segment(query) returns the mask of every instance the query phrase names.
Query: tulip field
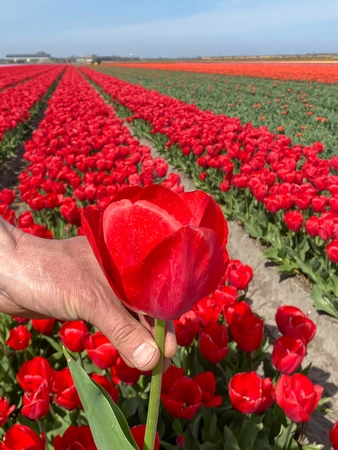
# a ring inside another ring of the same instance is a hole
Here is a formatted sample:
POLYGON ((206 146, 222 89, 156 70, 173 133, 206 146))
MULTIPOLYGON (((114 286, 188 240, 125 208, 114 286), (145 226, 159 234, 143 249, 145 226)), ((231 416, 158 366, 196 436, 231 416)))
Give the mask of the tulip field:
POLYGON ((262 318, 253 311, 246 296, 255 271, 244 261, 232 260, 226 249, 230 237, 226 220, 239 220, 250 235, 265 244, 264 256, 274 262, 279 273, 301 277, 311 289, 316 309, 338 319, 338 152, 337 123, 338 69, 302 68, 296 66, 290 77, 283 66, 273 65, 269 79, 257 67, 244 73, 234 66, 230 74, 219 72, 210 65, 207 73, 133 67, 76 67, 68 65, 0 67, 0 184, 0 218, 29 234, 46 240, 86 236, 111 287, 126 306, 162 321, 174 321, 178 349, 162 379, 156 438, 151 447, 144 443, 152 373, 129 367, 103 332, 83 320, 27 319, 0 313, 0 450, 108 450, 97 436, 110 430, 109 417, 96 406, 89 411, 83 389, 77 390, 62 347, 94 382, 106 391, 106 405, 115 402, 123 413, 118 418, 118 431, 126 436, 125 449, 248 450, 311 450, 331 448, 338 450, 338 422, 331 421, 323 436, 309 442, 307 428, 315 410, 323 415, 330 411, 330 401, 321 385, 311 382, 311 367, 303 362, 316 335, 317 325, 288 298, 275 312, 276 338, 272 338, 262 318), (2 182, 1 172, 16 159, 19 146, 23 148, 24 167, 9 186, 2 182), (185 192, 179 173, 168 173, 168 161, 191 177, 200 191, 185 192), (139 142, 146 136, 163 157, 154 157, 151 148, 139 142), (96 426, 90 421, 94 411, 99 416, 96 426))

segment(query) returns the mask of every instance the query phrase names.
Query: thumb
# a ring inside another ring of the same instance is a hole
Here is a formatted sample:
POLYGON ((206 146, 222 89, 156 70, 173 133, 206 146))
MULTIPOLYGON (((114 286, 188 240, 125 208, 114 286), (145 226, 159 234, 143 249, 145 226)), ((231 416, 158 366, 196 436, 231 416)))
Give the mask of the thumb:
POLYGON ((160 351, 150 331, 145 328, 141 323, 132 316, 118 299, 113 305, 111 303, 105 307, 95 311, 95 315, 91 323, 97 327, 111 342, 114 347, 118 350, 121 356, 129 366, 134 367, 140 370, 145 371, 152 370, 158 362, 160 357, 160 351))

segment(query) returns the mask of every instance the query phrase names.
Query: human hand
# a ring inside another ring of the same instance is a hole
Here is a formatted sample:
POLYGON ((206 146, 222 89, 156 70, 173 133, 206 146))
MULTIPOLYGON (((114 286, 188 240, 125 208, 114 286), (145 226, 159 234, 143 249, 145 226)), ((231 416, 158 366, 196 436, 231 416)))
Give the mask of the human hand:
MULTIPOLYGON (((154 320, 146 316, 138 316, 128 311, 113 292, 95 258, 85 237, 77 237, 65 240, 45 240, 21 232, 7 224, 0 229, 0 240, 1 244, 0 255, 5 264, 0 267, 0 310, 9 314, 30 318, 45 318, 50 317, 70 321, 82 319, 91 323, 107 336, 128 365, 146 371, 153 369, 159 360, 160 354, 154 339, 154 320)), ((176 353, 176 340, 172 321, 168 322, 165 345, 165 367, 169 366, 169 359, 176 353)))

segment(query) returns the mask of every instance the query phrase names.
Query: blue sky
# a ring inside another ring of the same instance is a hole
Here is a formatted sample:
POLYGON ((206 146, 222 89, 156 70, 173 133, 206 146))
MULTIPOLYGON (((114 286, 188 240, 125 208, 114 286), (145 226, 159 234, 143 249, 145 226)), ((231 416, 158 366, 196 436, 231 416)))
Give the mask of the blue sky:
POLYGON ((54 56, 82 55, 95 53, 99 55, 118 55, 127 56, 131 53, 141 57, 164 57, 210 55, 328 52, 338 52, 338 0, 172 0, 168 1, 154 0, 96 0, 0 0, 0 57, 7 53, 24 53, 42 51, 50 52, 54 56))

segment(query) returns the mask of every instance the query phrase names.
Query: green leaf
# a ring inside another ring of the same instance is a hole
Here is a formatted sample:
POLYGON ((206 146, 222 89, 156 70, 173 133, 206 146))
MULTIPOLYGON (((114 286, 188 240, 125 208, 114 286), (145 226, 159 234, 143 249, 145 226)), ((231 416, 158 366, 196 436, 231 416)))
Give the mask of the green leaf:
POLYGON ((320 444, 313 444, 311 445, 312 444, 304 446, 303 445, 302 450, 320 450, 324 448, 324 445, 320 444))
POLYGON ((121 406, 121 410, 124 415, 126 418, 134 416, 138 408, 138 398, 134 396, 135 397, 128 398, 123 402, 121 406))
POLYGON ((170 444, 162 441, 160 441, 161 447, 162 447, 167 450, 177 450, 177 446, 175 445, 170 444))
POLYGON ((323 293, 321 289, 317 286, 315 286, 311 294, 311 298, 314 300, 314 304, 317 309, 323 311, 324 311, 333 316, 338 317, 338 300, 336 299, 333 301, 325 295, 323 293))
POLYGON ((278 267, 277 269, 277 273, 281 273, 289 275, 294 275, 295 273, 295 269, 299 268, 298 267, 297 264, 293 263, 286 262, 278 267))
POLYGON ((62 348, 60 344, 53 339, 48 336, 44 335, 42 335, 42 338, 48 342, 51 346, 53 348, 59 353, 59 352, 62 353, 62 348))
POLYGON ((277 248, 271 247, 261 253, 264 258, 268 259, 273 261, 282 262, 282 258, 279 255, 279 251, 277 248))
POLYGON ((288 450, 299 450, 298 444, 297 443, 293 438, 294 435, 297 428, 297 424, 294 423, 292 426, 291 434, 292 435, 288 436, 289 421, 288 424, 285 428, 283 425, 279 434, 275 439, 275 443, 274 448, 276 450, 283 450, 285 449, 287 445, 289 440, 288 437, 292 437, 291 445, 289 445, 288 450))
POLYGON ((308 375, 308 373, 310 370, 312 366, 312 362, 308 364, 305 368, 300 371, 300 373, 304 375, 308 375))
POLYGON ((224 432, 224 449, 227 450, 242 450, 239 445, 237 440, 235 436, 230 429, 226 426, 225 425, 224 432))
POLYGON ((265 441, 260 439, 257 439, 255 442, 253 449, 254 450, 271 450, 271 446, 265 441))
POLYGON ((200 445, 200 450, 222 450, 224 449, 223 445, 221 441, 219 441, 215 443, 205 442, 204 443, 200 445))
POLYGON ((78 393, 86 414, 87 419, 91 429, 96 446, 100 450, 138 450, 138 447, 133 439, 129 430, 128 436, 125 435, 126 428, 125 426, 126 422, 121 412, 107 393, 90 379, 89 377, 79 364, 77 364, 64 347, 64 353, 78 393), (123 418, 125 423, 123 425, 123 418))
POLYGON ((257 417, 245 417, 241 430, 239 438, 239 446, 246 450, 252 450, 256 439, 258 434, 263 428, 262 419, 262 415, 257 417))
POLYGON ((261 228, 255 223, 250 222, 246 222, 244 225, 247 232, 254 238, 263 237, 263 234, 261 228))

